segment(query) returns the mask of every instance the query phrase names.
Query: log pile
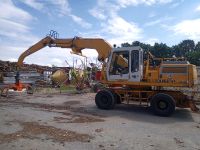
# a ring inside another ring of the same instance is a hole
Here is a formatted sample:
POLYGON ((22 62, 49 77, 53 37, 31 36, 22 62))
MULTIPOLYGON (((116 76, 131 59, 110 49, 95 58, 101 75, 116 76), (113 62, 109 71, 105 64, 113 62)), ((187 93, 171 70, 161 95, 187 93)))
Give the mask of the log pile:
MULTIPOLYGON (((23 66, 19 69, 22 71, 33 71, 42 72, 46 70, 52 70, 52 67, 44 66, 42 66, 34 64, 23 64, 23 66)), ((17 62, 4 61, 0 60, 0 72, 15 72, 17 68, 17 62)))
MULTIPOLYGON (((54 67, 44 66, 33 64, 22 64, 24 65, 20 67, 20 79, 22 83, 41 84, 49 85, 52 83, 50 78, 51 74, 58 70, 62 69, 63 70, 67 73, 69 73, 70 67, 54 67)), ((15 78, 17 70, 17 62, 4 61, 0 60, 0 83, 9 84, 15 83, 15 78)))

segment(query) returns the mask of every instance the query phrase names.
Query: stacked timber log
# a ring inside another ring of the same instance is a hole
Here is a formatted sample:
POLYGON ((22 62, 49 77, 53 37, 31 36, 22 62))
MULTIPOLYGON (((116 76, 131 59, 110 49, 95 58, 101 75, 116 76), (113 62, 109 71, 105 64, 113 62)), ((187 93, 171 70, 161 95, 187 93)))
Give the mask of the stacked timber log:
MULTIPOLYGON (((20 69, 20 79, 22 83, 26 83, 40 85, 44 86, 45 85, 50 85, 52 84, 51 77, 52 73, 60 69, 64 70, 67 73, 69 73, 70 67, 54 67, 44 66, 33 64, 23 64, 20 69)), ((4 61, 0 60, 0 83, 8 84, 15 83, 15 78, 17 71, 17 64, 16 62, 4 61)))
MULTIPOLYGON (((43 80, 43 78, 42 74, 39 73, 35 71, 20 71, 20 80, 22 83, 35 84, 35 82, 39 80, 43 80)), ((6 84, 10 84, 15 83, 15 80, 16 72, 4 72, 3 83, 6 84)))

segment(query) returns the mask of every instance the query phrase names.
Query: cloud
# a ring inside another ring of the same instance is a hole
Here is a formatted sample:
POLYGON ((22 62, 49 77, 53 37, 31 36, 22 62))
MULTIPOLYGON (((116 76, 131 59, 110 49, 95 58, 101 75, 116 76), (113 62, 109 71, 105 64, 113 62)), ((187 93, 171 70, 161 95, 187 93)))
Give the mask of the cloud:
POLYGON ((23 43, 31 43, 37 40, 38 38, 31 34, 30 32, 30 28, 27 26, 23 24, 19 23, 9 20, 0 18, 0 28, 1 28, 0 32, 0 36, 2 36, 4 40, 4 44, 6 44, 6 41, 11 40, 12 40, 12 45, 15 41, 16 42, 18 43, 18 42, 22 44, 23 43), (26 37, 28 36, 29 38, 26 37))
POLYGON ((200 5, 198 5, 195 10, 196 12, 200 12, 200 5))
POLYGON ((19 50, 25 50, 25 46, 28 46, 34 42, 38 40, 38 38, 31 33, 31 27, 29 27, 31 21, 35 20, 35 18, 27 12, 24 10, 15 6, 13 2, 10 0, 6 0, 1 3, 0 8, 0 36, 1 38, 0 53, 4 55, 0 55, 0 59, 5 60, 16 60, 22 51, 19 50))
POLYGON ((98 55, 97 51, 92 49, 84 49, 82 52, 84 56, 88 57, 89 56, 91 58, 99 56, 98 55))
POLYGON ((17 62, 17 59, 15 58, 8 58, 8 61, 15 62, 17 62))
POLYGON ((34 17, 27 12, 15 6, 13 2, 10 0, 5 0, 0 6, 0 26, 1 30, 0 31, 0 35, 2 40, 2 44, 7 44, 8 42, 10 45, 14 45, 12 44, 16 43, 19 45, 18 43, 22 44, 23 43, 30 43, 34 42, 37 38, 31 33, 29 25, 30 22, 35 19, 34 17), (10 41, 12 41, 12 43, 9 43, 10 41))
POLYGON ((200 40, 200 27, 199 29, 200 23, 200 19, 195 19, 191 20, 184 20, 169 28, 174 31, 176 35, 181 35, 187 38, 190 38, 196 40, 200 40))
POLYGON ((29 13, 15 6, 11 0, 3 0, 2 2, 1 0, 0 11, 0 18, 7 19, 9 19, 20 23, 24 23, 28 21, 31 21, 33 18, 29 13))
MULTIPOLYGON (((70 53, 71 50, 66 48, 50 47, 52 48, 46 47, 44 47, 44 48, 40 50, 35 53, 34 53, 26 58, 25 58, 24 62, 26 63, 33 64, 45 65, 49 64, 58 66, 67 66, 67 64, 65 62, 66 59, 72 57, 72 55, 70 53)), ((20 53, 21 53, 26 49, 21 49, 20 53)), ((71 59, 69 59, 69 63, 72 64, 71 61, 71 59)))
POLYGON ((162 22, 162 19, 158 19, 156 20, 150 21, 144 24, 144 26, 148 26, 146 27, 150 26, 153 26, 162 22))
POLYGON ((0 45, 0 53, 4 55, 0 55, 0 60, 4 60, 7 61, 7 60, 12 58, 13 59, 17 59, 18 57, 19 54, 20 56, 20 50, 24 48, 23 47, 6 45, 0 45))
POLYGON ((89 13, 94 17, 101 20, 104 20, 108 17, 104 14, 104 10, 102 9, 96 8, 92 8, 94 9, 89 10, 89 13))
POLYGON ((155 12, 151 12, 148 16, 150 18, 152 18, 156 16, 157 14, 155 12))
MULTIPOLYGON (((96 6, 89 10, 89 13, 99 21, 101 22, 100 27, 101 28, 96 34, 108 40, 111 44, 115 44, 119 45, 124 42, 131 42, 137 40, 142 40, 150 42, 148 43, 152 43, 159 40, 155 39, 157 38, 153 38, 145 39, 145 36, 143 30, 137 23, 133 21, 127 20, 119 15, 119 11, 129 6, 148 5, 146 6, 158 5, 158 4, 162 5, 172 3, 172 0, 122 0, 118 0, 114 2, 111 3, 111 1, 105 0, 98 0, 96 6)), ((148 22, 143 26, 153 26, 159 24, 161 24, 165 22, 174 19, 171 17, 166 17, 148 22)), ((157 15, 154 11, 148 16, 151 18, 156 16, 157 15)))
MULTIPOLYGON (((77 62, 78 62, 77 65, 78 65, 82 64, 80 60, 84 60, 84 57, 73 54, 70 53, 71 49, 69 48, 64 48, 54 47, 48 48, 50 47, 44 47, 44 48, 29 56, 25 58, 24 62, 29 64, 33 64, 46 65, 50 66, 54 65, 62 67, 67 66, 73 66, 73 61, 79 60, 77 62), (68 63, 68 65, 65 61, 65 59, 68 63)), ((4 49, 6 48, 8 51, 9 52, 5 51, 4 53, 5 59, 0 56, 0 59, 7 60, 7 58, 10 58, 17 59, 20 54, 28 48, 20 47, 19 48, 13 47, 1 47, 0 45, 0 49, 4 49)), ((97 52, 94 50, 90 49, 87 49, 83 50, 83 55, 88 56, 89 56, 88 60, 89 60, 94 57, 97 57, 97 52)))
MULTIPOLYGON (((49 7, 50 7, 50 10, 52 7, 52 11, 56 13, 59 13, 60 16, 64 16, 70 14, 71 12, 71 8, 70 8, 68 0, 49 0, 45 5, 49 7)), ((49 12, 49 9, 48 10, 49 12)))
POLYGON ((119 45, 123 42, 131 42, 134 40, 139 40, 142 36, 142 30, 135 22, 126 20, 120 16, 119 17, 118 11, 121 9, 117 3, 111 3, 110 1, 104 0, 98 0, 96 6, 90 10, 89 11, 90 14, 101 22, 100 25, 100 30, 91 32, 93 35, 97 35, 108 40, 110 44, 115 44, 119 45))
POLYGON ((151 26, 152 26, 163 23, 167 21, 169 21, 175 18, 171 17, 162 17, 164 18, 155 19, 157 20, 150 21, 144 24, 144 26, 148 27, 151 26))
POLYGON ((144 41, 144 42, 153 46, 154 44, 159 42, 159 39, 155 38, 151 38, 144 41))
POLYGON ((59 67, 62 63, 62 60, 61 60, 57 58, 53 58, 52 60, 51 58, 51 62, 54 64, 59 64, 59 67))
POLYGON ((150 6, 152 5, 159 4, 165 4, 170 3, 173 1, 171 0, 117 0, 117 2, 121 7, 136 6, 142 4, 150 6))
POLYGON ((184 2, 184 0, 179 0, 171 4, 170 8, 175 8, 179 6, 180 4, 184 2))
POLYGON ((57 5, 59 8, 61 15, 65 15, 71 12, 71 8, 70 8, 68 0, 51 0, 53 4, 57 5))
POLYGON ((21 0, 22 2, 31 7, 38 10, 42 10, 44 7, 45 6, 41 3, 35 0, 21 0))
POLYGON ((28 0, 21 0, 21 2, 35 9, 50 15, 50 16, 55 15, 61 17, 67 16, 71 18, 73 21, 79 25, 84 28, 91 28, 92 24, 88 23, 87 21, 80 17, 72 13, 71 8, 70 8, 68 0, 50 0, 46 1, 28 0))
POLYGON ((141 39, 142 35, 141 36, 142 30, 142 29, 138 27, 136 23, 132 22, 127 22, 126 20, 119 16, 113 16, 107 22, 102 25, 103 29, 102 30, 103 34, 108 36, 108 41, 112 44, 118 44, 118 45, 122 43, 123 42, 131 42, 135 40, 141 39))
POLYGON ((110 19, 110 16, 114 16, 115 14, 115 17, 120 9, 120 7, 121 6, 117 5, 117 3, 111 3, 110 1, 106 0, 97 0, 97 2, 96 6, 88 11, 92 16, 98 19, 106 21, 106 20, 110 19))
POLYGON ((170 7, 171 8, 175 8, 179 6, 180 4, 178 1, 177 3, 173 3, 170 7))
MULTIPOLYGON (((3 4, 4 5, 0 5, 0 37, 1 42, 0 49, 0 53, 4 55, 0 55, 0 59, 3 60, 9 60, 16 61, 21 53, 25 51, 27 48, 40 40, 40 38, 32 34, 32 31, 31 24, 33 20, 37 20, 33 16, 21 8, 17 7, 12 1, 8 0, 1 4, 3 4)), ((66 66, 65 62, 66 56, 72 55, 70 53, 70 49, 52 48, 50 49, 46 47, 41 50, 42 51, 37 52, 30 56, 25 59, 26 64, 27 63, 33 63, 43 65, 49 64, 53 64, 59 66, 66 66)), ((30 1, 26 0, 27 6, 29 3, 29 6, 35 9, 37 8, 38 10, 45 6, 45 3, 39 3, 40 1, 36 1, 32 0, 30 1), (37 7, 38 3, 42 7, 37 7)), ((83 26, 87 28, 91 26, 85 22, 80 17, 73 15, 73 19, 78 23, 83 26)), ((53 7, 56 2, 56 8, 58 5, 62 5, 63 9, 62 13, 58 15, 63 15, 67 13, 67 10, 65 13, 64 8, 68 4, 66 4, 62 1, 58 0, 60 1, 52 1, 52 5, 53 7)), ((73 60, 69 60, 70 63, 73 60)), ((41 1, 43 2, 47 2, 48 1, 41 1)))
POLYGON ((72 20, 84 28, 91 28, 92 26, 93 25, 87 22, 81 18, 75 15, 71 14, 69 15, 72 19, 72 20))
POLYGON ((28 6, 40 11, 44 12, 51 15, 57 15, 62 16, 66 15, 70 13, 71 9, 69 6, 68 0, 51 0, 45 1, 47 0, 42 1, 34 0, 20 0, 20 1, 28 6))
POLYGON ((91 15, 96 18, 102 20, 108 19, 107 18, 107 16, 109 16, 111 12, 115 12, 117 7, 106 0, 97 0, 97 2, 96 6, 88 11, 90 14, 91 15))
POLYGON ((30 28, 27 26, 20 23, 19 23, 9 20, 1 18, 0 19, 0 26, 1 30, 0 33, 2 31, 6 31, 7 33, 11 33, 10 32, 12 29, 19 32, 27 32, 30 28))

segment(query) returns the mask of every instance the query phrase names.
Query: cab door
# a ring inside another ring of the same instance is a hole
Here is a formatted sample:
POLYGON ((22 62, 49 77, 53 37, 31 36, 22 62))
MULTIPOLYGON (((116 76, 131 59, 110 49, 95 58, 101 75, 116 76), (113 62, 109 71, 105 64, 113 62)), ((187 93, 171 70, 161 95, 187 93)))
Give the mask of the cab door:
POLYGON ((138 82, 140 82, 143 76, 143 51, 140 49, 134 49, 136 50, 132 50, 130 56, 131 54, 130 69, 130 77, 129 81, 138 82))
POLYGON ((107 71, 107 76, 109 81, 120 80, 129 80, 129 57, 130 59, 129 55, 130 55, 128 50, 124 50, 120 48, 116 49, 118 50, 113 50, 113 52, 111 56, 110 55, 111 59, 109 59, 109 65, 108 65, 109 67, 107 71))

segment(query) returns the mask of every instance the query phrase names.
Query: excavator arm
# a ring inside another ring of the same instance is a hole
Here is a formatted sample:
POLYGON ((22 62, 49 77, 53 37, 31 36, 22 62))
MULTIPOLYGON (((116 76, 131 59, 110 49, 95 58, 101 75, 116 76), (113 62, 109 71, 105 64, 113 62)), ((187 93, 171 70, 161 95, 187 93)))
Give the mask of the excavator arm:
POLYGON ((91 49, 96 49, 96 50, 98 54, 98 60, 101 61, 105 61, 105 60, 109 55, 111 51, 112 47, 108 42, 102 39, 98 38, 83 38, 77 37, 66 39, 59 39, 48 35, 48 36, 44 38, 32 46, 24 52, 22 53, 18 59, 18 63, 17 64, 19 68, 23 63, 24 59, 28 56, 38 51, 47 46, 51 47, 70 48, 72 49, 72 53, 79 55, 82 55, 82 50, 86 48, 91 49))

